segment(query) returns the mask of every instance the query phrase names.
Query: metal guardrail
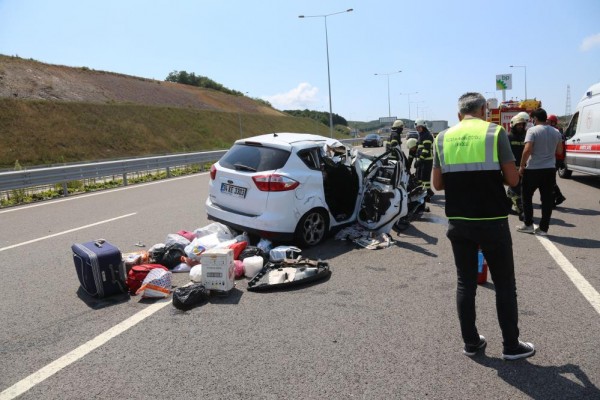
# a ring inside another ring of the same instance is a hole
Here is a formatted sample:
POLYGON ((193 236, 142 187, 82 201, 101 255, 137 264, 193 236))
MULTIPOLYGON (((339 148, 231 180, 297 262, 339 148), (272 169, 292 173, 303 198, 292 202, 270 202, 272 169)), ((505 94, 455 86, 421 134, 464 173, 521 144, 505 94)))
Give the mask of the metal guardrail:
POLYGON ((218 160, 227 150, 213 151, 131 159, 78 164, 27 170, 0 172, 0 191, 2 191, 63 183, 75 180, 98 178, 114 175, 123 175, 124 184, 127 184, 127 174, 140 171, 161 170, 167 170, 167 176, 171 167, 195 164, 201 164, 218 160))
MULTIPOLYGON (((70 164, 60 166, 0 172, 0 192, 50 185, 63 184, 63 196, 68 196, 67 182, 86 179, 103 178, 109 176, 123 176, 123 185, 127 185, 127 174, 143 171, 166 170, 169 177, 171 168, 194 164, 202 164, 218 160, 227 150, 179 154, 108 161, 103 161, 80 164, 70 164)), ((352 144, 359 139, 345 139, 340 141, 345 143, 352 144)))

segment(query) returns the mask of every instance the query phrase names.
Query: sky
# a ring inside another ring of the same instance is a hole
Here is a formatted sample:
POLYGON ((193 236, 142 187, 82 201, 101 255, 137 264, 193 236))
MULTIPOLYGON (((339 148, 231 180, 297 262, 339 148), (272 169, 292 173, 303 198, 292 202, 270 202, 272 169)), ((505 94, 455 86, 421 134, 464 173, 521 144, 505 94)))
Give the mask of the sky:
POLYGON ((446 0, 143 0, 0 0, 0 54, 36 60, 46 63, 94 69, 160 80, 164 80, 171 71, 185 71, 210 78, 226 87, 270 102, 277 110, 306 109, 329 112, 329 81, 333 112, 351 121, 369 121, 384 117, 436 120, 447 120, 451 125, 457 122, 457 98, 465 92, 474 91, 502 100, 502 91, 496 91, 496 75, 512 74, 512 89, 505 91, 506 99, 538 98, 549 114, 565 115, 569 105, 572 112, 588 87, 600 80, 600 0, 506 0, 500 1, 446 0))

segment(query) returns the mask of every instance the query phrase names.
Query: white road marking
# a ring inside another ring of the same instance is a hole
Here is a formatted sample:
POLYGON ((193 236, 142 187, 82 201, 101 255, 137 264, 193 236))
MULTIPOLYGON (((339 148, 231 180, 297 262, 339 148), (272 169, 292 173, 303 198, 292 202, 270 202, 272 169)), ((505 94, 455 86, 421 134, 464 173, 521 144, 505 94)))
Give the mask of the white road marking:
POLYGON ((6 247, 0 248, 0 252, 14 248, 26 245, 47 239, 65 234, 84 229, 94 226, 114 221, 119 219, 129 217, 138 213, 133 213, 127 214, 117 217, 105 220, 90 224, 75 228, 53 234, 46 236, 19 243, 12 245, 6 247))
POLYGON ((596 290, 570 262, 547 237, 537 236, 538 239, 547 251, 552 257, 573 283, 575 286, 592 306, 599 315, 600 313, 600 294, 596 290))
POLYGON ((171 303, 171 299, 160 301, 149 306, 120 323, 104 332, 53 362, 49 364, 25 378, 0 393, 0 400, 5 400, 14 399, 58 372, 64 368, 77 361, 113 338, 124 332, 158 311, 171 303))
POLYGON ((0 210, 0 214, 25 210, 32 208, 51 205, 68 201, 76 200, 99 195, 104 195, 120 191, 134 189, 150 185, 165 183, 177 180, 190 178, 202 175, 208 174, 208 172, 203 172, 190 175, 151 182, 140 184, 134 184, 127 186, 108 190, 104 190, 88 194, 74 195, 71 197, 49 201, 44 201, 29 205, 10 208, 4 210, 0 210))

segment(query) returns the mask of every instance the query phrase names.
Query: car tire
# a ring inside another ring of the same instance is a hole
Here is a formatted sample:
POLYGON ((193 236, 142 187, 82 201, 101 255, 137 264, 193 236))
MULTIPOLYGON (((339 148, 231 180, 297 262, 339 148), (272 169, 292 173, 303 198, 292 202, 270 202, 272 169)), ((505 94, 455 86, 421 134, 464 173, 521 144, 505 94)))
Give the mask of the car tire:
POLYGON ((326 213, 323 209, 312 209, 302 217, 298 224, 295 232, 296 242, 301 246, 308 246, 306 247, 314 246, 322 242, 326 237, 328 230, 328 219, 326 213))
POLYGON ((558 169, 558 174, 561 178, 568 179, 571 177, 572 173, 573 172, 565 167, 567 166, 563 166, 558 169))

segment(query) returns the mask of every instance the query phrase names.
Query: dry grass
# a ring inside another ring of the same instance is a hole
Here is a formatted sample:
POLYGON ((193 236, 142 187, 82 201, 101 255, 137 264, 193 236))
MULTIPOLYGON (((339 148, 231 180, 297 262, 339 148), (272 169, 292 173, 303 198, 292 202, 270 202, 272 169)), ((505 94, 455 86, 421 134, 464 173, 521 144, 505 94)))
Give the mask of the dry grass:
MULTIPOLYGON (((0 168, 11 168, 17 159, 23 167, 49 164, 220 149, 227 149, 235 139, 240 138, 240 117, 244 137, 277 131, 306 132, 328 135, 328 127, 309 119, 291 117, 244 96, 234 96, 213 90, 101 71, 46 64, 34 61, 0 55, 0 168)), ((347 137, 342 129, 339 137, 347 137)))

